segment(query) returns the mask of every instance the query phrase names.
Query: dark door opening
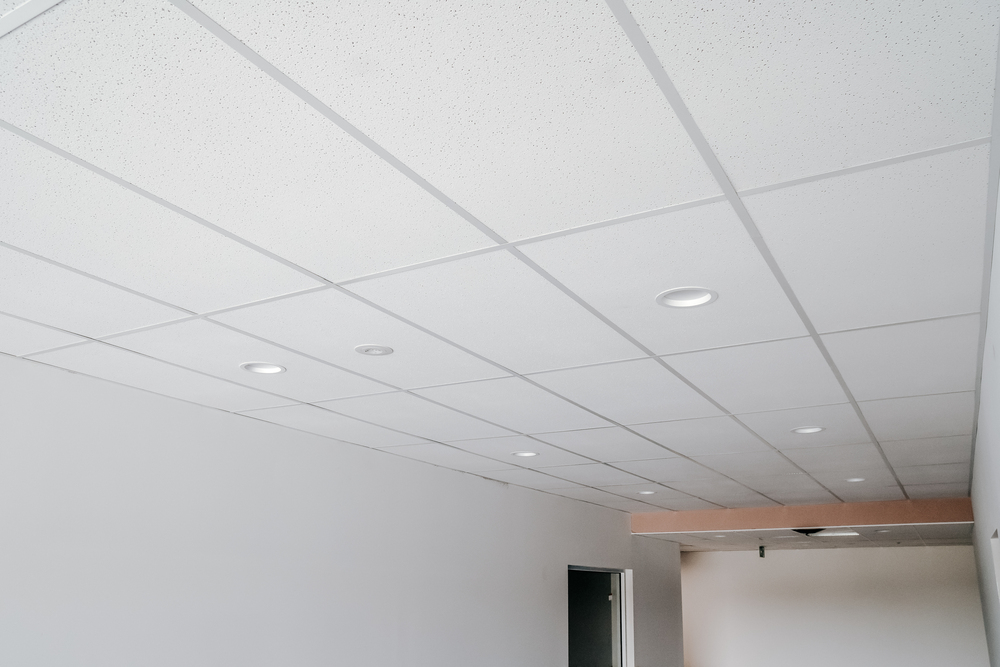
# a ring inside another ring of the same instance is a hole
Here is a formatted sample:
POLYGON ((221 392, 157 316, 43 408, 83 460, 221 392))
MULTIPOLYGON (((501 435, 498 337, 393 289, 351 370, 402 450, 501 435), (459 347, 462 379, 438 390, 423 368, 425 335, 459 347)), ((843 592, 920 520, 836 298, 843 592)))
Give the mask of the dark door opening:
POLYGON ((622 573, 617 572, 570 569, 568 573, 569 647, 569 667, 622 667, 622 573))

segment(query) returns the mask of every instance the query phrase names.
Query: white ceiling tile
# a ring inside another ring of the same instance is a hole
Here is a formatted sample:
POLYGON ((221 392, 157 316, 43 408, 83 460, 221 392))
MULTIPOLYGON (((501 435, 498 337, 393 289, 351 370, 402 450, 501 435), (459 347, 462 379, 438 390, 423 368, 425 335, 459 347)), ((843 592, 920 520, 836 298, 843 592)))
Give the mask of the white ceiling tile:
POLYGON ((987 175, 988 147, 980 146, 748 197, 744 200, 766 242, 816 328, 824 332, 976 312, 980 309, 987 175))
POLYGON ((735 413, 774 410, 784 408, 840 403, 845 401, 846 397, 828 365, 811 339, 803 338, 697 352, 667 357, 666 362, 730 411, 735 413))
POLYGON ((330 366, 204 320, 190 320, 179 323, 113 338, 112 344, 235 382, 305 402, 316 402, 346 397, 392 391, 393 388, 330 366), (285 367, 287 372, 276 374, 260 374, 248 372, 240 367, 245 362, 267 362, 285 367))
POLYGON ((998 5, 988 0, 962 2, 960 12, 950 0, 933 0, 917 6, 903 0, 887 0, 860 4, 825 0, 805 6, 793 0, 765 0, 752 3, 692 0, 665 3, 654 0, 634 0, 628 4, 644 33, 731 177, 739 188, 791 179, 982 137, 989 134, 995 72, 998 5))
POLYGON ((43 363, 180 399, 233 412, 290 404, 289 400, 267 394, 245 387, 180 368, 145 356, 97 342, 42 353, 31 358, 43 363))
POLYGON ((349 285, 350 290, 475 352, 522 373, 643 356, 642 352, 523 263, 507 252, 494 252, 429 267, 349 285))
POLYGON ((839 445, 835 446, 797 449, 787 449, 782 451, 786 456, 809 473, 836 472, 844 472, 843 477, 865 476, 860 474, 848 474, 861 469, 886 468, 885 464, 874 444, 865 444, 839 445))
POLYGON ((529 468, 544 468, 556 466, 591 463, 588 459, 524 436, 494 438, 458 441, 448 443, 455 447, 479 455, 496 459, 500 461, 515 463, 519 466, 529 468), (530 457, 513 457, 513 452, 535 452, 538 456, 530 457))
POLYGON ((634 425, 632 429, 674 451, 687 456, 693 456, 741 452, 770 451, 767 446, 729 417, 713 417, 709 418, 640 424, 634 425))
POLYGON ((509 470, 515 467, 508 465, 461 450, 437 443, 422 444, 394 447, 384 450, 389 453, 464 472, 479 473, 500 470, 509 470))
POLYGON ((898 486, 892 485, 863 487, 860 485, 854 485, 850 487, 838 487, 830 485, 832 490, 845 502, 869 502, 899 500, 905 500, 902 490, 898 486))
POLYGON ((862 461, 857 467, 837 470, 813 471, 812 476, 829 489, 846 500, 846 495, 858 494, 870 489, 893 486, 896 484, 891 471, 884 465, 878 466, 870 464, 874 467, 866 467, 862 461), (848 482, 847 479, 860 479, 865 480, 861 482, 848 482))
POLYGON ((882 327, 826 335, 822 338, 856 400, 865 400, 975 390, 980 316, 967 316, 882 327))
POLYGON ((640 501, 631 499, 620 499, 616 500, 605 501, 600 503, 602 506, 630 513, 641 513, 662 512, 663 508, 640 501))
POLYGON ((783 491, 779 490, 766 494, 773 500, 784 505, 804 505, 827 504, 834 504, 840 502, 836 497, 826 490, 820 488, 815 491, 783 491))
POLYGON ((678 481, 671 484, 674 488, 713 503, 727 507, 755 507, 772 506, 776 503, 743 485, 728 479, 721 478, 719 479, 678 481))
MULTIPOLYGON (((627 499, 602 490, 588 487, 572 487, 574 488, 558 489, 552 491, 553 494, 584 501, 602 504, 610 503, 625 502, 627 499)), ((646 505, 644 511, 656 511, 658 508, 652 506, 646 505)))
POLYGON ((880 443, 890 462, 893 466, 903 466, 957 463, 967 463, 971 460, 972 446, 972 439, 971 435, 954 436, 896 441, 884 441, 880 443))
MULTIPOLYGON (((755 491, 768 496, 795 494, 803 495, 810 494, 829 494, 810 475, 799 473, 787 474, 739 475, 738 481, 755 491)), ((835 502, 831 495, 831 502, 835 502)))
POLYGON ((148 191, 333 281, 490 245, 486 236, 303 102, 172 5, 155 0, 138 0, 125 5, 109 0, 65 4, 6 36, 0 44, 0 57, 7 65, 0 73, 0 88, 19 92, 0 101, 0 117, 148 191))
POLYGON ((971 539, 973 536, 973 523, 965 523, 961 524, 930 524, 916 525, 915 528, 922 539, 950 539, 967 538, 971 539))
POLYGON ((635 461, 615 463, 616 467, 620 468, 652 481, 666 484, 673 487, 675 482, 682 481, 707 479, 714 480, 722 479, 721 475, 696 462, 682 458, 671 458, 640 461, 635 461))
POLYGON ((432 440, 449 441, 513 435, 510 431, 406 393, 396 392, 320 403, 322 408, 432 440))
POLYGON ((405 388, 459 382, 505 375, 498 368, 339 291, 328 289, 230 311, 212 316, 218 321, 379 380, 405 388), (378 344, 390 347, 395 351, 390 355, 375 357, 356 353, 355 347, 366 344, 378 344))
POLYGON ((807 331, 728 202, 718 203, 522 246, 521 251, 658 355, 757 341, 807 335, 807 331), (655 297, 666 289, 686 286, 703 286, 718 292, 719 298, 709 306, 698 308, 670 308, 658 304, 655 297))
POLYGON ((11 355, 19 356, 80 342, 84 339, 64 331, 13 317, 0 313, 0 352, 11 355))
POLYGON ((546 473, 581 484, 591 486, 605 486, 640 483, 644 480, 636 476, 611 467, 606 464, 589 464, 553 467, 544 469, 546 473))
POLYGON ((604 490, 620 496, 633 497, 647 503, 657 504, 671 500, 689 498, 688 494, 656 484, 650 483, 641 483, 637 484, 613 485, 599 487, 604 490), (641 491, 653 491, 653 494, 639 496, 641 491))
POLYGON ((954 483, 950 484, 926 484, 908 485, 904 487, 911 499, 940 498, 969 497, 969 487, 967 483, 954 483))
POLYGON ((89 337, 96 337, 186 317, 187 313, 155 302, 106 284, 0 246, 0 310, 18 316, 89 337))
POLYGON ((744 477, 751 476, 793 474, 799 472, 798 468, 779 453, 772 451, 733 453, 693 457, 696 461, 710 468, 740 481, 744 477))
POLYGON ((632 361, 552 372, 533 375, 531 379, 565 397, 619 423, 628 424, 713 416, 721 414, 713 405, 652 359, 641 359, 632 361))
POLYGON ((529 433, 606 426, 610 425, 607 421, 564 400, 520 378, 511 377, 415 390, 416 393, 432 400, 522 433, 529 433))
POLYGON ((972 392, 878 400, 860 403, 861 409, 878 440, 902 440, 971 434, 974 421, 974 396, 972 392))
POLYGON ((196 312, 219 309, 318 286, 322 283, 263 255, 11 133, 0 130, 0 152, 6 156, 0 164, 0 181, 6 185, 0 192, 0 207, 6 212, 0 240, 112 282, 196 312))
POLYGON ((895 468, 898 477, 904 485, 928 484, 964 484, 968 486, 971 470, 968 462, 959 463, 911 466, 900 466, 895 468))
POLYGON ((673 457, 674 454, 651 442, 622 428, 613 427, 583 430, 536 434, 535 438, 599 461, 608 462, 650 459, 661 457, 673 457))
POLYGON ((737 415, 740 420, 778 449, 816 447, 846 444, 869 443, 870 439, 864 426, 851 405, 846 404, 818 406, 737 415), (793 433, 793 429, 806 426, 819 426, 825 429, 821 432, 808 434, 793 433))
POLYGON ((675 511, 692 511, 708 509, 719 509, 719 505, 697 498, 690 497, 683 499, 672 499, 665 501, 661 504, 667 509, 675 511))
POLYGON ((307 6, 292 2, 209 0, 198 4, 250 46, 504 236, 515 239, 718 194, 718 188, 607 6, 596 0, 521 3, 469 2, 324 3, 307 6))
POLYGON ((490 471, 482 475, 488 478, 509 484, 542 490, 564 489, 578 487, 575 483, 533 470, 525 469, 515 469, 500 471, 490 471))
POLYGON ((352 443, 375 448, 390 447, 426 443, 424 439, 384 428, 341 415, 310 405, 295 405, 291 406, 250 411, 242 413, 249 417, 352 443))

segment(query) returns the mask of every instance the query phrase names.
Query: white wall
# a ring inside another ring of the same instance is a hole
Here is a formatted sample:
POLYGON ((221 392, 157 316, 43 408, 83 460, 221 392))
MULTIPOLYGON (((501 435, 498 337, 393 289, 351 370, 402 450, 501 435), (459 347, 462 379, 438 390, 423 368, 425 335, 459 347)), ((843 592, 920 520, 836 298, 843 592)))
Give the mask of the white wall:
POLYGON ((677 543, 640 536, 633 536, 633 565, 635 572, 636 584, 634 594, 637 616, 635 620, 636 658, 636 667, 659 667, 669 665, 683 666, 682 600, 681 596, 680 551, 677 543))
MULTIPOLYGON (((989 312, 983 358, 979 414, 977 420, 977 434, 974 455, 972 494, 975 521, 974 535, 983 607, 992 666, 1000 667, 1000 604, 996 583, 997 579, 990 546, 990 537, 1000 526, 1000 434, 1000 365, 996 356, 1000 333, 1000 248, 995 241, 993 251, 994 255, 993 272, 991 277, 989 312)), ((996 151, 1000 148, 999 139, 995 138, 991 150, 996 151)), ((1000 130, 997 124, 1000 114, 996 115, 994 130, 1000 130)), ((994 172, 991 176, 991 184, 995 184, 997 176, 994 172)), ((1000 133, 995 132, 994 137, 1000 137, 1000 133)), ((991 160, 991 168, 996 165, 991 160)))
MULTIPOLYGON (((0 664, 23 667, 290 666, 549 666, 566 664, 566 564, 628 568, 634 561, 626 514, 497 483, 165 398, 0 355, 0 664)), ((636 548, 636 587, 668 595, 677 578, 676 552, 636 548)), ((646 593, 635 613, 642 623, 680 623, 663 611, 671 605, 646 593)), ((643 667, 679 667, 676 655, 657 656, 651 643, 643 667)))
POLYGON ((913 547, 770 551, 763 560, 754 552, 684 553, 682 557, 683 618, 685 663, 686 667, 885 667, 892 665, 911 667, 985 667, 988 663, 972 548, 960 546, 913 547))

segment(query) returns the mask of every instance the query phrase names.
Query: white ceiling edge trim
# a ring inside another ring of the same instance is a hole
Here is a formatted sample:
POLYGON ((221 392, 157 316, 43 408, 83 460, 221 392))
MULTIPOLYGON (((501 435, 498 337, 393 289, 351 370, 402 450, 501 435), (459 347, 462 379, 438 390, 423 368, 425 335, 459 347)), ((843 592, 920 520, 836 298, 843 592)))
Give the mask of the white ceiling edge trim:
POLYGON ((28 0, 1 17, 0 18, 0 38, 13 31, 60 3, 63 0, 28 0))

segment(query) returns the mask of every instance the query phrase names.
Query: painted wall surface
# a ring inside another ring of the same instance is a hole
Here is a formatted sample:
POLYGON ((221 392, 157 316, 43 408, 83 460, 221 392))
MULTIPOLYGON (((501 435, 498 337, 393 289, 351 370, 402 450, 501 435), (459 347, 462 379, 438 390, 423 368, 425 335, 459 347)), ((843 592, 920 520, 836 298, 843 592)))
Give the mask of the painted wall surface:
POLYGON ((636 614, 634 625, 636 648, 636 667, 663 667, 683 664, 682 604, 680 568, 680 549, 677 543, 640 536, 633 536, 634 595, 636 614))
POLYGON ((936 546, 770 551, 763 560, 754 552, 683 553, 682 558, 683 618, 685 662, 686 667, 879 667, 902 665, 909 667, 986 667, 988 661, 972 546, 936 546))
MULTIPOLYGON (((990 288, 989 311, 983 356, 980 401, 975 444, 972 489, 972 498, 975 521, 974 538, 984 616, 992 667, 1000 667, 1000 599, 997 588, 998 574, 993 560, 990 538, 1000 526, 1000 364, 998 364, 997 349, 1000 342, 1000 271, 996 268, 1000 257, 996 241, 993 248, 994 265, 990 288)), ((997 173, 992 173, 991 186, 996 187, 997 173)), ((995 139, 991 150, 996 151, 999 145, 995 139)), ((998 113, 993 129, 1000 130, 997 126, 998 113)))
MULTIPOLYGON (((627 515, 325 439, 7 357, 0 357, 0 664, 27 667, 374 666, 551 666, 567 664, 566 565, 629 568, 634 559, 627 515)), ((657 594, 671 594, 670 576, 680 577, 670 550, 639 547, 634 580, 644 591, 635 613, 648 624, 647 608, 663 623, 680 623, 657 594)), ((680 667, 672 658, 654 655, 646 650, 644 667, 680 667)))

